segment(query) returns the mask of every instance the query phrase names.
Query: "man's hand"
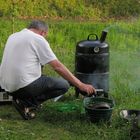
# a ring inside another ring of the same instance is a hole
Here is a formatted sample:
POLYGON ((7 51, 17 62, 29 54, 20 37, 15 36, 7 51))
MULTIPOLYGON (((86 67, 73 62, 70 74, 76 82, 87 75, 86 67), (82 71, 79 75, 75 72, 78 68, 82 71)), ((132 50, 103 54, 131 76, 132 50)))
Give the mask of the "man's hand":
POLYGON ((82 83, 79 88, 81 91, 87 93, 88 96, 92 95, 96 93, 96 89, 91 85, 90 84, 86 84, 82 83))

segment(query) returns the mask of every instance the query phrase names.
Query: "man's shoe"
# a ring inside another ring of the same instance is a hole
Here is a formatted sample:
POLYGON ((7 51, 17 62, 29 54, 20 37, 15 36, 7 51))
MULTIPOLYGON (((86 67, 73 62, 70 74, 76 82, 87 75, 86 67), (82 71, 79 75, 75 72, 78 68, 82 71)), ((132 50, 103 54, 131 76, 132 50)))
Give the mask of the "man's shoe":
POLYGON ((23 119, 28 120, 36 118, 35 117, 35 113, 31 112, 31 109, 30 108, 25 106, 24 103, 25 102, 19 99, 15 99, 14 101, 13 99, 13 105, 14 105, 16 109, 20 114, 23 118, 23 119))

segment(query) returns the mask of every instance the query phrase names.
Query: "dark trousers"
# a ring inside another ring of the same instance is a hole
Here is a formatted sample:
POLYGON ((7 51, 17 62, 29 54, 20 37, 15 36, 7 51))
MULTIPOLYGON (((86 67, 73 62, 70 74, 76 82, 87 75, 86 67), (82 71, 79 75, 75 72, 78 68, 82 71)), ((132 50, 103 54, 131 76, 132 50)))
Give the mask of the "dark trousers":
POLYGON ((16 91, 12 93, 11 93, 13 97, 14 98, 23 99, 21 100, 26 100, 30 99, 34 101, 32 102, 41 103, 47 100, 48 99, 54 98, 61 95, 66 93, 68 91, 69 87, 69 83, 65 80, 62 78, 56 78, 50 77, 43 75, 42 76, 27 86, 16 91))

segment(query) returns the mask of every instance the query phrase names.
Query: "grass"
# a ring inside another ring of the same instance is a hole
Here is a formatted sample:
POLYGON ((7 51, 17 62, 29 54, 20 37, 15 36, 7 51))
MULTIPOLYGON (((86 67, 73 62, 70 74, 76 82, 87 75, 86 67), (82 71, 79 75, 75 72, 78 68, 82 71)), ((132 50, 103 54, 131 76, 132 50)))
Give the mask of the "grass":
POLYGON ((32 139, 41 140, 70 140, 74 139, 75 140, 80 139, 85 140, 94 138, 96 140, 101 139, 103 140, 112 139, 116 140, 121 139, 129 139, 128 133, 129 131, 129 125, 124 123, 124 121, 122 125, 122 121, 119 117, 116 111, 114 113, 116 112, 116 114, 113 114, 113 117, 111 125, 108 125, 104 123, 99 124, 101 125, 96 125, 89 122, 86 118, 84 114, 78 109, 79 110, 61 112, 60 108, 57 106, 62 107, 67 104, 71 104, 74 103, 78 104, 80 102, 81 106, 80 107, 82 106, 81 101, 68 99, 67 101, 56 103, 52 103, 52 101, 47 102, 45 103, 41 112, 39 112, 39 116, 34 120, 28 121, 23 121, 14 109, 10 106, 1 107, 1 111, 5 113, 1 115, 2 118, 0 130, 0 138, 4 140, 7 139, 11 140, 20 139, 26 139, 30 138, 32 140, 32 139), (125 130, 124 134, 122 131, 125 130), (127 125, 128 127, 126 131, 126 129, 127 125), (7 110, 6 113, 5 109, 7 110))
MULTIPOLYGON (((108 30, 107 42, 109 43, 110 49, 110 95, 113 96, 116 105, 113 111, 111 123, 109 124, 104 123, 96 124, 91 123, 86 117, 84 112, 83 103, 83 99, 81 95, 78 99, 74 97, 75 92, 73 88, 70 89, 63 100, 64 101, 54 102, 51 100, 44 102, 42 110, 39 111, 36 118, 34 120, 26 121, 22 120, 22 119, 12 105, 6 105, 0 106, 0 139, 5 140, 23 140, 27 139, 34 140, 79 140, 77 139, 86 140, 90 139, 99 140, 110 140, 108 139, 117 140, 131 140, 129 134, 131 125, 127 123, 119 117, 119 113, 121 109, 140 109, 139 100, 140 102, 140 90, 139 81, 140 77, 139 73, 140 69, 139 57, 140 47, 140 39, 139 41, 140 33, 140 20, 132 22, 111 22, 107 23, 77 22, 67 21, 59 22, 48 21, 50 29, 48 39, 50 43, 52 48, 60 60, 74 73, 74 59, 76 43, 81 40, 85 40, 90 33, 96 33, 99 37, 102 30, 106 28, 108 30)), ((0 39, 1 43, 0 50, 0 57, 1 59, 4 46, 5 42, 7 38, 12 32, 12 28, 11 21, 1 19, 0 26, 0 33, 1 31, 0 39)), ((14 31, 18 31, 24 27, 30 21, 23 21, 15 20, 14 27, 14 31)), ((46 74, 58 76, 57 74, 52 71, 50 67, 46 66, 43 72, 46 74)))

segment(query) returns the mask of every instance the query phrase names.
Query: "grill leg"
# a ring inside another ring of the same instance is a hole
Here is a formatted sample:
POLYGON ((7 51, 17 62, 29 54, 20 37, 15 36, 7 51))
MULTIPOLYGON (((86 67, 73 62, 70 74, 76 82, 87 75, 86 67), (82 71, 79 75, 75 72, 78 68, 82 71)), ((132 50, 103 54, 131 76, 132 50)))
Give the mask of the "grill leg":
POLYGON ((77 88, 75 88, 75 95, 77 99, 79 96, 79 92, 77 88))
POLYGON ((109 98, 109 96, 107 92, 105 92, 104 95, 105 98, 109 98))

